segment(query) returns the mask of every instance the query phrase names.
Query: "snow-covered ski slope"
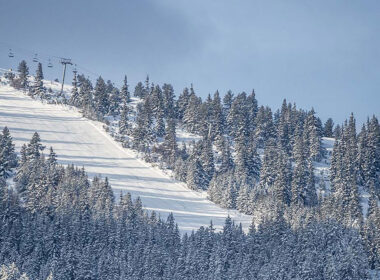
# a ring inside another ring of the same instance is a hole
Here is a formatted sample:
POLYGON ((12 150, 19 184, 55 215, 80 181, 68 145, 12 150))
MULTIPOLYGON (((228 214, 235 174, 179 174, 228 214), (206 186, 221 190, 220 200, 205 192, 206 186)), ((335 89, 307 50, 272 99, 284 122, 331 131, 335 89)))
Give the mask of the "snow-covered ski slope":
POLYGON ((101 173, 103 177, 107 176, 117 195, 121 191, 130 192, 134 198, 140 195, 145 209, 157 211, 163 219, 172 211, 182 232, 189 232, 197 229, 201 226, 209 226, 211 219, 216 229, 221 229, 228 214, 237 223, 242 223, 246 230, 251 222, 251 217, 235 211, 223 209, 206 199, 204 193, 193 192, 184 185, 171 179, 161 171, 136 158, 133 152, 122 147, 109 136, 103 129, 101 123, 91 121, 84 118, 74 109, 60 105, 43 104, 42 102, 29 98, 22 93, 8 86, 0 85, 0 129, 7 125, 10 130, 18 151, 23 144, 29 141, 35 131, 39 133, 44 144, 47 148, 52 146, 58 156, 59 162, 63 164, 74 164, 80 167, 84 166, 90 177, 101 173))

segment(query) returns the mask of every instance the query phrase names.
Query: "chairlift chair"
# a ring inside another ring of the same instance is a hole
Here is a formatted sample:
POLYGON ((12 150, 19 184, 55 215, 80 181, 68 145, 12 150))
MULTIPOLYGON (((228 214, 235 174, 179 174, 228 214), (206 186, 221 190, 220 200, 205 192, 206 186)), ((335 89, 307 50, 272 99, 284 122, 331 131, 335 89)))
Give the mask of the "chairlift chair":
POLYGON ((35 54, 33 60, 33 62, 38 62, 37 54, 35 54))
POLYGON ((50 68, 54 67, 53 66, 53 64, 52 64, 50 59, 49 58, 48 65, 46 65, 50 68))
POLYGON ((15 57, 14 56, 14 52, 13 54, 12 49, 9 49, 8 57, 9 56, 11 58, 15 57))

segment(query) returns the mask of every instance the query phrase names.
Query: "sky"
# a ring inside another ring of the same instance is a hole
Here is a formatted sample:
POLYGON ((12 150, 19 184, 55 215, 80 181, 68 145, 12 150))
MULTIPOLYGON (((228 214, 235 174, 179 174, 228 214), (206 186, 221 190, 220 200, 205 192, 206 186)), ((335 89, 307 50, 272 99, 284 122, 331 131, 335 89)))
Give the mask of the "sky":
MULTIPOLYGON (((307 111, 313 107, 324 122, 330 116, 337 123, 342 123, 353 111, 359 124, 364 122, 368 116, 380 115, 380 1, 321 0, 317 1, 301 0, 277 1, 171 0, 111 0, 107 1, 39 0, 0 0, 0 68, 16 68, 20 60, 25 59, 30 66, 31 73, 35 72, 36 64, 32 62, 35 52, 43 64, 45 77, 62 79, 62 68, 57 57, 71 58, 77 65, 77 69, 94 80, 99 75, 120 85, 125 73, 133 90, 137 82, 145 80, 147 73, 154 84, 172 83, 177 96, 192 83, 197 94, 204 98, 217 90, 224 95, 229 89, 236 94, 243 91, 249 93, 254 89, 260 105, 269 105, 273 110, 279 108, 284 98, 307 111), (9 47, 15 53, 15 58, 8 58, 9 47), (48 58, 54 65, 53 69, 47 68, 48 58)), ((66 82, 71 83, 71 66, 66 82)))

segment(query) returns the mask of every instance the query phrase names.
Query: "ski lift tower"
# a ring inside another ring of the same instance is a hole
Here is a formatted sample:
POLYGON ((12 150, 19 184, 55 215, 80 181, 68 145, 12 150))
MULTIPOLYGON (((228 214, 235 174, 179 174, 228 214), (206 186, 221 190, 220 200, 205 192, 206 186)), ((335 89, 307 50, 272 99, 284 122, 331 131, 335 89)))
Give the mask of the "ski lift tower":
POLYGON ((60 58, 60 63, 63 65, 64 69, 63 67, 63 73, 62 84, 60 94, 61 95, 63 94, 63 90, 65 77, 66 67, 68 65, 72 65, 71 59, 65 58, 60 58))

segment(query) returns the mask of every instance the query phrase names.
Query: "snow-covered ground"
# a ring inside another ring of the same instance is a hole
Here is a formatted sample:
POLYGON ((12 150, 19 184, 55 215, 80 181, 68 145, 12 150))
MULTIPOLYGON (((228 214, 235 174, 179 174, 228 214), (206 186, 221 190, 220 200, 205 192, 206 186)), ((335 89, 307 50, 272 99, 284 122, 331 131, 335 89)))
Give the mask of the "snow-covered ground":
POLYGON ((122 191, 131 193, 133 197, 140 196, 146 209, 155 211, 165 218, 172 211, 182 232, 189 232, 203 226, 208 226, 211 220, 216 228, 221 229, 228 214, 237 223, 242 223, 246 230, 251 222, 251 217, 232 210, 223 209, 208 200, 204 194, 189 190, 185 185, 172 179, 161 171, 136 158, 135 153, 130 150, 123 148, 108 135, 103 129, 103 124, 85 119, 74 109, 60 105, 43 104, 41 101, 33 100, 22 93, 8 86, 0 85, 0 129, 8 125, 18 151, 22 144, 28 142, 35 131, 39 133, 44 145, 53 147, 58 156, 59 162, 63 164, 74 164, 78 166, 84 166, 90 177, 101 173, 103 177, 107 176, 116 193, 122 191))

